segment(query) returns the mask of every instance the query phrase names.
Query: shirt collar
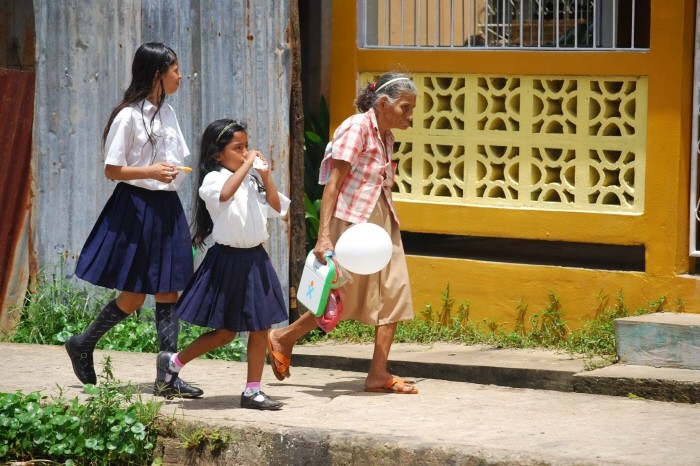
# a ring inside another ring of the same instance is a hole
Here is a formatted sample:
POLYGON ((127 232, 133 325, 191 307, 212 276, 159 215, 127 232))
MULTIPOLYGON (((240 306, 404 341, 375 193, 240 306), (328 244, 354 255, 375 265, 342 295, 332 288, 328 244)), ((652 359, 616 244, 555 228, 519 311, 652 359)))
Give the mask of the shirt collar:
POLYGON ((139 108, 143 108, 143 114, 148 116, 152 116, 155 112, 157 107, 153 104, 147 99, 144 99, 138 104, 139 108))

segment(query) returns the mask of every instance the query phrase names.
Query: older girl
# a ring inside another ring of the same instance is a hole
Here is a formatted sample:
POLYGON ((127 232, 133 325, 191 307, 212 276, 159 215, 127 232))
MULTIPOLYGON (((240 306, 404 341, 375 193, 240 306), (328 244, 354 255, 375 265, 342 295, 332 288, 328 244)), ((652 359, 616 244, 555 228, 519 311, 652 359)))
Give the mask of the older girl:
MULTIPOLYGON (((141 306, 147 294, 155 295, 156 309, 155 316, 160 350, 176 351, 180 324, 173 314, 174 304, 193 273, 191 242, 186 218, 176 190, 183 180, 177 176, 189 152, 173 109, 164 99, 178 90, 181 78, 176 52, 162 43, 145 43, 136 50, 132 65, 132 78, 121 102, 113 109, 103 132, 104 172, 106 177, 118 183, 89 235, 77 262, 76 275, 91 284, 121 291, 116 299, 108 303, 85 331, 68 339, 65 345, 76 375, 82 383, 96 384, 93 352, 100 338, 109 330, 141 306)), ((203 391, 180 380, 166 392, 155 389, 158 394, 166 396, 197 397, 203 391)))

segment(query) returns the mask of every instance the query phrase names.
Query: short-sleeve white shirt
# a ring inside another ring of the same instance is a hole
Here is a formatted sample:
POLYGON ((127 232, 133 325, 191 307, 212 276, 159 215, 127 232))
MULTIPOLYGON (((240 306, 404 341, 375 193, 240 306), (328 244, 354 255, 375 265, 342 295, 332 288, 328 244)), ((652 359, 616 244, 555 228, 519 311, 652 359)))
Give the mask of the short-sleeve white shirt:
MULTIPOLYGON (((164 103, 153 122, 152 133, 156 138, 157 142, 155 152, 148 138, 147 127, 151 128, 151 120, 156 111, 156 106, 147 100, 143 101, 124 108, 117 114, 110 127, 105 143, 105 165, 144 167, 160 162, 166 162, 176 166, 184 165, 185 159, 190 153, 177 120, 174 110, 168 103, 164 103)), ((172 183, 165 183, 151 179, 144 179, 123 181, 132 185, 152 190, 176 190, 185 178, 179 175, 172 183)))
POLYGON ((220 196, 224 183, 233 173, 224 168, 220 170, 207 173, 199 190, 199 196, 205 203, 213 222, 212 238, 216 243, 239 248, 251 248, 259 245, 269 238, 267 227, 267 218, 281 217, 285 216, 290 204, 290 199, 278 192, 281 209, 279 213, 267 204, 265 194, 258 191, 258 186, 251 176, 247 176, 235 193, 233 197, 225 202, 220 202, 220 196))

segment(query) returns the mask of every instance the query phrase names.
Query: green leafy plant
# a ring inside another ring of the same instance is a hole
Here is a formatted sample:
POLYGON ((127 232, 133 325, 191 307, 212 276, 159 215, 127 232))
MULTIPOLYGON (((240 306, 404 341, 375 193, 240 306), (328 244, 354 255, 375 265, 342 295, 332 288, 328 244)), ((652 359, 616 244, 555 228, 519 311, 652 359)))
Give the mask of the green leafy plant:
POLYGON ((320 224, 320 211, 321 199, 317 199, 312 202, 306 193, 303 196, 305 209, 306 227, 306 238, 307 254, 313 247, 318 237, 318 232, 320 224))
POLYGON ((150 464, 153 459, 154 449, 157 436, 157 420, 162 402, 143 402, 134 392, 130 385, 124 386, 111 377, 111 362, 106 358, 104 362, 104 369, 100 376, 104 381, 98 386, 86 385, 85 390, 89 396, 83 403, 76 397, 71 400, 64 399, 61 392, 57 397, 49 397, 38 392, 26 394, 19 391, 11 394, 0 393, 0 461, 17 461, 45 459, 41 462, 79 466, 105 464, 136 465, 150 464))
POLYGON ((304 164, 305 168, 304 175, 304 200, 306 224, 306 248, 308 252, 312 249, 318 236, 320 212, 320 205, 324 186, 318 184, 320 166, 324 156, 327 145, 329 141, 330 121, 329 109, 325 99, 322 95, 317 116, 313 116, 310 111, 305 111, 304 154, 304 164))
MULTIPOLYGON (((91 287, 87 288, 81 287, 65 278, 59 265, 60 273, 40 273, 36 289, 28 294, 22 307, 8 310, 15 315, 18 324, 13 333, 0 333, 0 341, 9 341, 17 343, 46 344, 62 345, 72 335, 82 332, 92 321, 104 305, 116 296, 114 291, 91 287)), ((98 343, 98 349, 138 352, 158 352, 157 334, 154 323, 154 309, 145 307, 125 319, 108 332, 98 343)), ((244 342, 239 337, 230 344, 207 353, 205 358, 240 361, 245 351, 244 342)), ((181 321, 180 346, 184 346, 211 329, 199 327, 181 321)))
POLYGON ((329 141, 330 123, 330 112, 325 98, 321 96, 319 108, 316 117, 309 111, 305 111, 304 154, 305 177, 304 182, 305 191, 309 198, 313 201, 321 198, 324 187, 318 184, 320 164, 324 156, 327 145, 329 141))

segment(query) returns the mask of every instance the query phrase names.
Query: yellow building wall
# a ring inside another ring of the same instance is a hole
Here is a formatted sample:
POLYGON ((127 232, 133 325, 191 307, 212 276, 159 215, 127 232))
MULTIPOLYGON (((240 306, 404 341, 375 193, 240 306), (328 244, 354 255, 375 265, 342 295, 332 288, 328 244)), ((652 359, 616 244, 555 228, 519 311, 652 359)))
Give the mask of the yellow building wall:
POLYGON ((558 294, 566 320, 573 327, 594 316, 601 296, 614 296, 621 292, 628 308, 635 309, 661 297, 666 296, 665 310, 681 309, 687 312, 700 312, 700 286, 696 277, 687 274, 693 265, 688 256, 688 212, 695 7, 694 0, 671 2, 652 0, 649 51, 603 51, 419 50, 357 49, 357 13, 355 0, 334 0, 333 5, 330 108, 332 129, 354 111, 353 102, 362 74, 398 70, 419 74, 438 74, 479 76, 628 78, 644 83, 646 95, 644 166, 638 168, 636 182, 643 194, 642 207, 625 212, 565 210, 553 210, 502 205, 479 205, 444 202, 407 200, 395 197, 403 231, 494 237, 625 245, 645 245, 645 272, 623 272, 413 256, 407 257, 415 307, 418 314, 428 303, 438 308, 441 294, 448 283, 453 299, 470 302, 471 320, 492 319, 501 323, 514 323, 518 303, 526 304, 530 315, 547 306, 549 292, 558 294))

